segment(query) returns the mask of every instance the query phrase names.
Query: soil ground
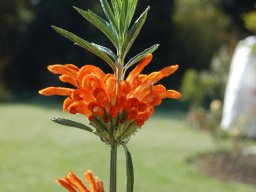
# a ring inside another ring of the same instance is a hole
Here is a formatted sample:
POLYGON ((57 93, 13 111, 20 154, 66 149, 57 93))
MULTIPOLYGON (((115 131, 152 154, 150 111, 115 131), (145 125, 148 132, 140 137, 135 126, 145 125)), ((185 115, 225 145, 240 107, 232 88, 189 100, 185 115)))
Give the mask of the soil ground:
POLYGON ((188 161, 198 167, 200 171, 202 171, 208 175, 209 176, 218 178, 222 180, 235 181, 242 182, 247 184, 256 185, 256 156, 254 155, 237 155, 237 154, 225 151, 226 152, 222 152, 210 153, 197 156, 190 159, 188 161))

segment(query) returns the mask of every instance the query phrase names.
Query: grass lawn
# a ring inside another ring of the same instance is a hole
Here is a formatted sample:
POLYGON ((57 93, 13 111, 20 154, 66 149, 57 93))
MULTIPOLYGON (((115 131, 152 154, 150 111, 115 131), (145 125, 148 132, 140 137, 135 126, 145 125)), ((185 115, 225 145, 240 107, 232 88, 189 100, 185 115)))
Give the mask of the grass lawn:
MULTIPOLYGON (((71 118, 75 117, 66 113, 62 113, 60 109, 41 107, 35 105, 17 104, 0 104, 1 115, 0 120, 0 191, 3 192, 48 192, 65 191, 55 183, 55 178, 64 176, 71 170, 81 177, 84 170, 90 169, 98 176, 105 181, 106 188, 108 188, 109 173, 109 148, 100 142, 98 138, 84 131, 61 126, 53 123, 48 118, 56 116, 71 118)), ((208 177, 196 169, 193 165, 186 163, 186 159, 200 153, 207 152, 214 149, 210 139, 207 134, 191 130, 186 127, 183 114, 178 114, 171 112, 156 113, 154 117, 133 137, 128 145, 133 156, 133 160, 135 169, 135 192, 256 192, 256 187, 233 182, 222 181, 208 177)), ((119 167, 118 172, 118 192, 124 192, 124 155, 121 147, 118 156, 119 167)), ((87 122, 86 119, 80 116, 75 116, 76 120, 87 122)))

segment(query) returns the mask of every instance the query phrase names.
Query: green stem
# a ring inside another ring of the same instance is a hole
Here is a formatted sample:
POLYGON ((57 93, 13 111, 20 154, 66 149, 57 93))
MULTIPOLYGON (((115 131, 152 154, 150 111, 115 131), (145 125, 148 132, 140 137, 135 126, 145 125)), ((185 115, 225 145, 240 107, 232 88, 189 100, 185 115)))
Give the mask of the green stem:
POLYGON ((111 147, 111 152, 110 169, 110 192, 116 192, 116 184, 117 176, 116 178, 117 168, 117 144, 115 141, 111 147))
POLYGON ((118 106, 119 89, 119 86, 121 82, 123 79, 122 80, 123 74, 123 69, 124 61, 122 60, 121 53, 122 49, 118 49, 117 54, 117 61, 116 74, 115 74, 117 79, 116 86, 116 106, 118 106))
MULTIPOLYGON (((114 137, 114 130, 115 130, 117 125, 115 123, 112 128, 113 130, 112 137, 113 142, 111 146, 111 150, 110 169, 110 192, 116 192, 116 188, 117 184, 116 182, 117 178, 116 172, 117 174, 117 149, 118 145, 117 142, 114 137)), ((123 62, 121 56, 121 50, 123 50, 119 48, 117 51, 117 63, 115 74, 117 79, 116 88, 116 106, 118 106, 119 88, 119 86, 122 80, 123 66, 123 62)))

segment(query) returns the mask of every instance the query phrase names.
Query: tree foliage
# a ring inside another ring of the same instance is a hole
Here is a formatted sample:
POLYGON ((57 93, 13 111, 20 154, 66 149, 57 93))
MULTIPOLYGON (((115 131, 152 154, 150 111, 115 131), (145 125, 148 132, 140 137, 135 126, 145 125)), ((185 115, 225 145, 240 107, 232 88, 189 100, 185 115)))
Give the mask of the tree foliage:
POLYGON ((242 18, 244 22, 246 29, 247 29, 253 33, 256 33, 256 11, 251 11, 251 12, 244 14, 242 14, 242 18))
POLYGON ((2 0, 0 3, 0 27, 1 25, 0 34, 0 101, 4 101, 10 99, 10 93, 6 86, 4 79, 4 75, 6 74, 6 69, 10 64, 13 60, 15 56, 14 51, 15 53, 20 38, 26 29, 26 25, 31 21, 32 17, 32 8, 29 0, 2 0))
POLYGON ((244 27, 244 23, 241 16, 242 15, 249 12, 254 11, 256 7, 255 0, 245 0, 247 1, 241 0, 218 0, 218 6, 222 12, 228 15, 232 23, 232 30, 236 30, 243 34, 243 36, 249 35, 248 34, 248 33, 244 27))
POLYGON ((179 0, 177 2, 174 17, 175 28, 176 32, 176 36, 182 44, 181 44, 180 48, 182 48, 183 56, 182 63, 185 63, 189 65, 190 68, 192 66, 196 69, 204 69, 208 68, 215 51, 219 49, 223 44, 228 42, 229 36, 230 34, 227 33, 227 29, 229 25, 229 19, 221 12, 217 9, 215 1, 207 0, 203 1, 199 0, 179 0))
POLYGON ((231 61, 231 56, 226 48, 221 48, 214 56, 210 65, 209 69, 200 71, 198 71, 195 69, 191 68, 186 71, 183 78, 181 88, 183 95, 183 100, 189 102, 191 107, 197 108, 200 107, 208 108, 211 101, 214 100, 223 100, 229 69, 229 64, 231 61))

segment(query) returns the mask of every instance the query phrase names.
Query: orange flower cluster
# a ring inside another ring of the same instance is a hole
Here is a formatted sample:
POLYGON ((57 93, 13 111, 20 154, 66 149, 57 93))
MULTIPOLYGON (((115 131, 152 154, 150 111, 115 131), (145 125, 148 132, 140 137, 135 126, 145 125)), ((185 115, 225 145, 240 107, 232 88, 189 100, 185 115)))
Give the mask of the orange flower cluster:
POLYGON ((160 104, 164 98, 178 98, 181 96, 179 92, 172 90, 168 90, 162 85, 153 85, 163 78, 170 75, 176 71, 179 65, 168 66, 157 72, 154 72, 148 75, 140 74, 144 68, 152 59, 152 55, 150 54, 140 62, 130 73, 126 79, 121 81, 118 86, 116 75, 110 74, 106 74, 98 67, 91 65, 86 65, 79 69, 79 68, 71 64, 61 65, 50 65, 48 68, 52 73, 60 75, 59 79, 63 82, 73 85, 75 89, 59 87, 50 87, 40 90, 39 93, 46 96, 55 95, 67 96, 64 102, 63 107, 64 111, 67 110, 71 113, 74 114, 78 113, 83 114, 91 120, 96 116, 101 118, 106 122, 118 117, 118 120, 121 124, 127 120, 131 122, 136 122, 137 126, 142 126, 147 119, 151 116, 154 110, 154 107, 160 104))
POLYGON ((85 171, 84 174, 85 179, 89 185, 90 187, 90 189, 87 188, 82 182, 74 173, 70 172, 65 178, 61 179, 57 179, 57 182, 62 186, 68 190, 70 192, 104 192, 104 188, 103 181, 102 181, 98 179, 93 176, 91 171, 85 171))

